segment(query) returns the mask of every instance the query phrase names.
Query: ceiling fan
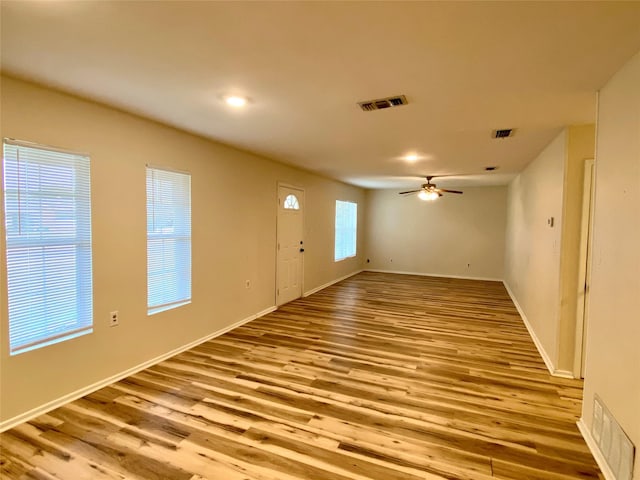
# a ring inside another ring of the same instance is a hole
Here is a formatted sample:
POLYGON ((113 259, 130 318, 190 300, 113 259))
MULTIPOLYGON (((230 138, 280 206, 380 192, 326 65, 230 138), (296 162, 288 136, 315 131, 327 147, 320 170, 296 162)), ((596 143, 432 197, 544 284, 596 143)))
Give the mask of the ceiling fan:
POLYGON ((437 188, 436 184, 430 183, 433 178, 442 176, 444 175, 433 175, 431 176, 426 176, 427 183, 422 185, 420 189, 402 192, 399 192, 400 195, 404 195, 418 193, 418 197, 422 200, 428 201, 432 201, 438 198, 443 195, 443 192, 450 193, 458 194, 462 194, 462 191, 445 189, 437 188))

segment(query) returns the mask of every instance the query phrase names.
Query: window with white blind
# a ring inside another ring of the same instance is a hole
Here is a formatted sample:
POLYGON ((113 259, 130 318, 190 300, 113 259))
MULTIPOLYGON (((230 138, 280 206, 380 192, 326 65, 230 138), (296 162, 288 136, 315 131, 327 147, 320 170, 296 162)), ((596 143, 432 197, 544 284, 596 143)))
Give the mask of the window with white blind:
POLYGON ((4 161, 4 204, 5 214, 9 337, 10 354, 13 355, 93 332, 90 172, 90 160, 88 156, 18 141, 5 139, 3 143, 4 161))
POLYGON ((335 248, 334 257, 336 261, 355 256, 356 252, 357 220, 357 204, 352 202, 336 200, 335 228, 335 248))
POLYGON ((189 174, 151 167, 147 167, 146 176, 147 208, 147 299, 149 315, 190 303, 191 299, 191 205, 190 184, 191 178, 189 174))

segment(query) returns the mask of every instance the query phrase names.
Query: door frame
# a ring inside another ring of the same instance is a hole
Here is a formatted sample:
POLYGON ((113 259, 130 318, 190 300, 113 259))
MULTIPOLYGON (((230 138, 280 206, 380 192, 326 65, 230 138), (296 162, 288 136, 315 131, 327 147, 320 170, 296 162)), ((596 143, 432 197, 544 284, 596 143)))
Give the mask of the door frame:
POLYGON ((591 274, 593 229, 595 193, 595 159, 587 159, 584 163, 584 176, 580 241, 579 254, 578 291, 576 318, 575 343, 573 373, 575 378, 584 378, 585 370, 586 345, 588 329, 588 312, 591 274))
MULTIPOLYGON (((302 237, 303 243, 305 239, 304 237, 306 217, 306 200, 305 195, 306 193, 303 187, 291 184, 285 182, 277 181, 276 190, 276 228, 275 251, 275 273, 274 304, 277 308, 282 303, 278 303, 279 273, 279 238, 280 228, 279 224, 280 198, 280 187, 297 190, 301 192, 302 216, 302 237)), ((304 263, 305 255, 301 255, 300 266, 300 278, 301 292, 300 299, 304 294, 304 263)))

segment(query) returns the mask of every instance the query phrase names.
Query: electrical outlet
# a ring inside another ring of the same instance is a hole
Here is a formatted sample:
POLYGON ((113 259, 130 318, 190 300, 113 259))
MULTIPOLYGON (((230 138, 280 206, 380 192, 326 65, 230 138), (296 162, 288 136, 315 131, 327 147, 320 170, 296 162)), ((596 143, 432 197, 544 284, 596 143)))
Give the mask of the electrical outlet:
POLYGON ((109 326, 111 327, 118 326, 119 324, 119 312, 117 311, 114 311, 110 312, 109 326))

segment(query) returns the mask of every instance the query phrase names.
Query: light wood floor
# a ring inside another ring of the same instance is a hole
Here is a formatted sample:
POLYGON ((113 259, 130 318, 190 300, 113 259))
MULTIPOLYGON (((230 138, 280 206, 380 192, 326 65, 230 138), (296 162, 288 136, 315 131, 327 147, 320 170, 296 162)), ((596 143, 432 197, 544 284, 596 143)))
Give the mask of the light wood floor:
POLYGON ((278 311, 0 435, 2 478, 61 479, 321 480, 512 479, 602 478, 575 425, 580 411, 582 382, 550 377, 505 289, 500 283, 384 274, 365 272, 309 297, 281 307, 278 311))

